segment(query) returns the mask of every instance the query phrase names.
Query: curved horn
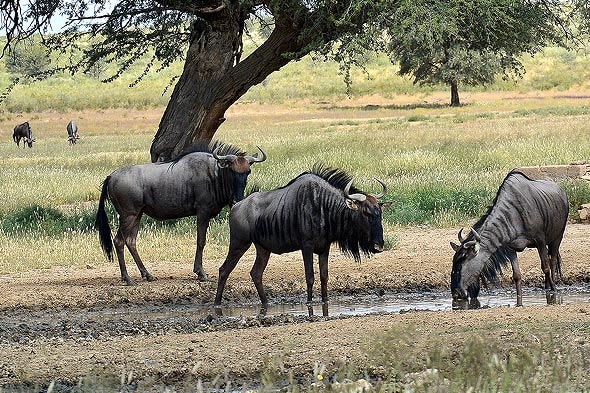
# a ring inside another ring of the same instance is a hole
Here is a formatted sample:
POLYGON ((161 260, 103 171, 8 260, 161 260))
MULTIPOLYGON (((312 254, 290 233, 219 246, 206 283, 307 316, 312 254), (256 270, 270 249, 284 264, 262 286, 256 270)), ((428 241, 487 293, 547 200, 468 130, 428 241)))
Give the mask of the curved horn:
POLYGON ((463 239, 462 234, 462 232, 464 228, 461 228, 458 233, 458 239, 461 244, 464 243, 465 239, 463 239))
POLYGON ((377 182, 381 184, 382 188, 382 192, 378 194, 373 194, 373 196, 377 199, 381 198, 385 195, 387 191, 387 187, 384 182, 383 182, 377 178, 374 178, 377 182))
POLYGON ((349 194, 353 181, 351 180, 346 186, 344 190, 345 197, 349 199, 358 201, 362 202, 366 199, 366 195, 365 195, 361 193, 349 194))
POLYGON ((219 156, 217 155, 217 151, 219 148, 218 146, 217 148, 213 150, 212 154, 214 158, 218 161, 231 161, 235 160, 235 156, 231 155, 227 155, 219 156))
POLYGON ((478 243, 482 241, 481 240, 480 235, 475 231, 476 230, 472 228, 471 231, 471 233, 473 233, 475 239, 478 243))
POLYGON ((267 158, 267 156, 265 152, 258 146, 256 146, 261 153, 262 153, 262 157, 260 158, 257 157, 257 154, 253 156, 247 156, 245 157, 250 164, 257 162, 262 162, 266 160, 267 158))

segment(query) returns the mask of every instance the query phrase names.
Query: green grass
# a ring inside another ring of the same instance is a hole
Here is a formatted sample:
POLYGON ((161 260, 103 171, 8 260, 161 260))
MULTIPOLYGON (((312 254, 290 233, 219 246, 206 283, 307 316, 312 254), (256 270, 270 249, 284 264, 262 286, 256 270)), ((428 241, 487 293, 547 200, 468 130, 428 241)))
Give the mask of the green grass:
MULTIPOLYGON (((548 49, 542 55, 525 60, 530 70, 517 87, 500 82, 482 89, 465 89, 468 104, 454 109, 444 104, 447 96, 446 87, 422 89, 395 75, 395 69, 378 55, 367 63, 371 79, 356 75, 352 100, 346 99, 341 78, 334 63, 317 63, 309 57, 292 63, 249 92, 239 105, 234 105, 226 114, 227 119, 215 137, 233 144, 253 153, 258 144, 270 155, 267 162, 255 165, 248 184, 264 190, 280 187, 318 161, 350 172, 360 187, 370 192, 380 190, 374 176, 389 185, 385 201, 393 202, 384 214, 385 231, 404 225, 466 226, 486 211, 507 171, 519 166, 563 164, 590 158, 590 143, 587 128, 590 118, 586 87, 586 54, 571 55, 560 49, 548 49), (556 77, 569 78, 563 89, 576 85, 575 90, 542 92, 536 82, 556 77), (562 72, 556 75, 551 67, 560 67, 562 72), (564 72, 568 66, 575 74, 564 72), (277 100, 280 104, 263 104, 277 100)), ((39 265, 34 256, 23 248, 48 249, 31 239, 64 237, 75 242, 96 242, 92 226, 102 180, 117 167, 150 161, 148 151, 166 100, 160 93, 179 64, 164 73, 148 79, 132 90, 125 86, 135 78, 130 74, 114 84, 101 84, 91 78, 62 76, 30 85, 19 86, 0 107, 0 153, 3 157, 0 175, 0 240, 9 245, 0 254, 0 272, 16 271, 39 265), (11 139, 11 130, 15 123, 30 120, 37 140, 33 149, 17 149, 11 139), (71 118, 78 121, 82 138, 73 149, 65 141, 65 125, 71 118), (134 107, 143 109, 103 109, 134 107)), ((188 261, 194 253, 194 222, 193 218, 161 223, 146 218, 140 236, 183 235, 186 239, 180 250, 188 261)), ((227 222, 222 216, 212 224, 205 258, 223 258, 227 242, 227 222)), ((579 205, 590 200, 590 192, 586 182, 564 182, 573 218, 579 205)), ((92 264, 103 259, 99 249, 74 257, 59 255, 43 264, 92 264)), ((142 251, 147 259, 158 257, 158 247, 147 246, 142 251)), ((0 68, 0 85, 9 78, 0 68)), ((111 223, 117 222, 114 212, 110 211, 111 223)))
MULTIPOLYGON (((176 62, 164 70, 157 73, 150 73, 137 85, 130 87, 142 73, 151 56, 139 61, 125 74, 111 83, 102 83, 99 78, 83 75, 71 75, 67 73, 59 73, 47 80, 32 83, 22 82, 16 86, 8 98, 0 104, 0 112, 23 112, 32 113, 47 110, 65 111, 72 110, 122 108, 152 108, 166 105, 173 89, 171 82, 182 73, 182 62, 176 62)), ((309 55, 298 61, 294 61, 272 74, 262 83, 253 87, 242 97, 241 102, 286 103, 293 100, 306 100, 317 102, 346 98, 348 89, 336 63, 317 60, 309 55)), ((561 92, 571 89, 587 89, 590 78, 590 58, 586 50, 570 51, 560 48, 548 48, 534 57, 524 56, 522 60, 527 71, 522 79, 515 81, 502 79, 500 74, 494 83, 486 86, 460 86, 460 96, 462 100, 476 92, 511 91, 522 93, 553 90, 561 92)), ((411 78, 398 76, 398 67, 390 63, 385 55, 373 54, 367 58, 366 70, 352 69, 352 84, 349 90, 350 97, 358 97, 375 95, 390 98, 400 95, 418 95, 424 98, 433 93, 444 92, 444 98, 437 98, 437 104, 446 103, 450 100, 449 88, 445 86, 419 86, 414 84, 411 78)), ((7 88, 16 75, 7 73, 4 63, 0 58, 0 90, 7 88)), ((255 45, 249 41, 245 43, 245 53, 254 50, 255 45)), ((111 66, 102 74, 103 78, 116 70, 111 66)), ((58 64, 64 60, 58 57, 53 60, 58 64)), ((414 115, 409 119, 419 119, 421 115, 414 115)))
MULTIPOLYGON (((587 130, 590 114, 551 113, 541 110, 524 116, 516 111, 506 111, 493 116, 479 116, 483 108, 476 106, 458 108, 380 109, 368 112, 352 108, 319 109, 295 103, 290 107, 295 111, 284 114, 272 107, 255 104, 228 114, 228 120, 217 134, 219 139, 233 143, 253 154, 258 144, 269 154, 267 162, 255 165, 249 179, 249 185, 265 190, 282 186, 318 161, 341 168, 353 175, 358 186, 369 192, 379 192, 380 186, 372 179, 376 177, 387 183, 388 191, 384 199, 392 204, 383 214, 386 234, 394 227, 412 225, 447 227, 468 225, 486 211, 506 173, 517 166, 564 164, 590 158, 590 141, 587 130), (418 109, 429 121, 409 121, 408 117, 418 109), (466 121, 455 122, 459 115, 466 121)), ((151 128, 134 131, 132 137, 118 129, 101 129, 84 134, 76 147, 68 147, 58 127, 49 123, 45 135, 39 133, 34 149, 17 149, 7 133, 0 144, 3 166, 0 176, 0 241, 5 244, 0 255, 0 271, 8 272, 58 264, 92 265, 104 260, 92 228, 101 184, 105 177, 117 167, 149 161, 148 150, 153 136, 151 128), (70 256, 72 249, 55 246, 62 244, 85 242, 94 246, 81 249, 79 255, 70 256), (37 260, 40 252, 54 255, 42 263, 37 260)), ((141 239, 178 236, 182 239, 177 253, 178 259, 190 261, 194 254, 195 219, 186 219, 163 222, 144 219, 140 236, 140 249, 146 260, 159 259, 163 244, 141 239)), ((212 223, 205 258, 220 259, 225 256, 228 238, 226 213, 212 223)), ((590 202, 590 189, 584 181, 570 181, 561 183, 569 196, 572 218, 580 204, 590 202)), ((92 116, 85 114, 87 122, 100 123, 103 116, 122 116, 117 112, 106 111, 92 116)), ((141 116, 122 115, 131 120, 123 126, 133 128, 141 116)), ((116 227, 116 215, 111 209, 109 213, 112 224, 116 227)), ((570 105, 573 111, 580 101, 571 101, 570 105)), ((395 239, 388 238, 388 244, 395 244, 395 239)), ((547 107, 555 103, 547 100, 547 107)))

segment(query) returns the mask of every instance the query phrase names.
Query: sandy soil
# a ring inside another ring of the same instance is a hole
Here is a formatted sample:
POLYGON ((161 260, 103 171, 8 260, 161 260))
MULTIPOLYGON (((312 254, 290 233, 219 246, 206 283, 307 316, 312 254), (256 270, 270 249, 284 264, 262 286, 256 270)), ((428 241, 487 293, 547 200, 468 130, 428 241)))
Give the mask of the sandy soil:
MULTIPOLYGON (((266 359, 279 358, 283 367, 300 376, 313 375, 314 366, 319 363, 334 367, 353 362, 364 362, 366 345, 391 327, 421 326, 421 333, 415 339, 427 343, 431 334, 448 334, 464 326, 489 326, 500 321, 505 324, 523 320, 558 320, 562 322, 590 321, 590 302, 565 305, 499 308, 464 311, 424 312, 347 317, 299 317, 288 315, 257 318, 256 312, 238 318, 218 317, 213 313, 204 318, 192 316, 181 307, 198 305, 211 306, 215 294, 216 282, 199 283, 192 274, 190 261, 183 268, 152 260, 147 265, 158 280, 127 288, 119 279, 118 267, 106 265, 86 269, 58 268, 34 271, 0 277, 0 386, 36 384, 45 385, 54 379, 75 385, 80 377, 103 371, 115 375, 125 374, 129 380, 151 387, 197 377, 207 381, 223 376, 239 381, 256 381, 266 359)), ((359 265, 335 251, 331 257, 329 291, 334 298, 346 294, 360 297, 369 293, 394 293, 448 290, 452 252, 449 243, 457 238, 457 229, 401 228, 391 235, 398 239, 394 248, 364 261, 359 265)), ((279 256, 272 256, 264 276, 264 282, 271 302, 303 301, 305 297, 303 266, 298 252, 279 256)), ((569 285, 590 282, 588 225, 569 224, 561 247, 564 281, 561 290, 567 291, 569 285)), ((249 303, 257 305, 258 299, 249 277, 251 258, 244 257, 228 280, 223 304, 249 303)), ((525 286, 539 287, 543 284, 536 250, 528 250, 518 255, 525 286)), ((221 261, 207 261, 205 268, 214 278, 221 261)), ((510 270, 504 276, 502 285, 510 288, 510 270)), ((135 266, 129 266, 130 274, 139 279, 135 266)), ((315 294, 319 299, 319 279, 316 279, 315 294)))

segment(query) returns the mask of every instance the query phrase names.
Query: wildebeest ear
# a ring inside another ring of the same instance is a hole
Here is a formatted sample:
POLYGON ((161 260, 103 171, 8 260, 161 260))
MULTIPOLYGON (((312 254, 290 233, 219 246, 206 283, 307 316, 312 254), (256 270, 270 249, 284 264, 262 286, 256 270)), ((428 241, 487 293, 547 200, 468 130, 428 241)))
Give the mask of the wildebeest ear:
POLYGON ((462 246, 455 244, 457 243, 451 242, 450 241, 450 245, 453 250, 453 251, 457 252, 461 247, 462 246))
POLYGON ((382 210, 388 209, 390 206, 391 208, 392 202, 382 202, 384 203, 379 203, 380 206, 382 210))
POLYGON ((353 200, 347 198, 346 201, 346 206, 350 209, 355 210, 355 211, 359 209, 358 204, 353 200))

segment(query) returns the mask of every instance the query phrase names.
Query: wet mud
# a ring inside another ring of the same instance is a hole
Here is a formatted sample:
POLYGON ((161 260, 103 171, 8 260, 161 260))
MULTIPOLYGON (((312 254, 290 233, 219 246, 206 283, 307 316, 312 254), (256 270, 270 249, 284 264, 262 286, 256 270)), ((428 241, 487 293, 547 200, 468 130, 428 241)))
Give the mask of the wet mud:
MULTIPOLYGON (((555 305, 547 306, 537 252, 533 250, 522 253, 519 258, 525 288, 522 308, 515 308, 516 299, 509 272, 502 277, 499 288, 482 291, 480 298, 481 310, 454 311, 448 286, 451 263, 451 250, 448 242, 456 237, 455 229, 403 228, 396 234, 397 246, 357 265, 335 251, 329 262, 329 292, 328 317, 324 316, 323 304, 312 303, 313 316, 305 302, 305 280, 300 253, 272 256, 263 279, 271 306, 261 316, 257 294, 249 276, 250 265, 246 260, 230 275, 222 303, 221 315, 212 307, 216 282, 198 282, 192 274, 192 260, 183 265, 150 261, 151 272, 159 279, 153 282, 139 281, 137 286, 129 287, 120 282, 117 265, 104 264, 89 268, 68 267, 29 271, 0 277, 0 386, 45 386, 54 380, 75 384, 84 376, 99 368, 111 373, 132 372, 145 382, 154 378, 168 382, 195 374, 200 378, 211 381, 225 374, 240 380, 256 380, 267 359, 276 357, 295 374, 308 375, 318 363, 336 365, 364 359, 367 341, 395 326, 420 326, 438 336, 457 326, 468 324, 472 326, 525 319, 588 321, 590 313, 590 259, 587 252, 588 225, 569 225, 561 248, 564 277, 558 288, 555 305)), ((207 261, 205 268, 212 276, 222 261, 207 261)), ((135 267, 131 265, 128 271, 137 278, 135 267)), ((420 334, 418 339, 428 341, 428 335, 420 334)), ((313 299, 320 298, 316 287, 313 299)))
MULTIPOLYGON (((85 309, 71 308, 60 308, 36 310, 17 308, 4 311, 0 316, 0 344, 26 343, 41 339, 54 339, 97 340, 112 337, 144 335, 148 336, 197 333, 309 322, 316 320, 333 320, 371 315, 399 314, 426 311, 450 311, 460 309, 504 307, 515 307, 515 291, 494 289, 482 292, 477 307, 456 306, 448 292, 438 291, 411 293, 372 294, 333 296, 327 307, 319 302, 309 305, 291 299, 291 303, 271 304, 265 311, 255 304, 231 304, 217 309, 210 305, 146 303, 140 304, 119 303, 108 306, 96 306, 85 309)), ((548 295, 544 290, 533 288, 523 288, 523 301, 528 306, 551 304, 555 305, 588 302, 590 298, 590 286, 563 287, 548 300, 548 295)))

